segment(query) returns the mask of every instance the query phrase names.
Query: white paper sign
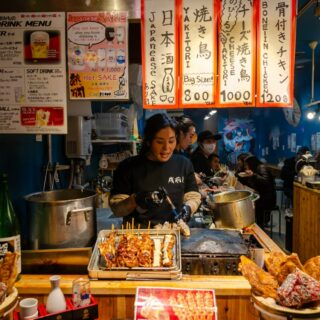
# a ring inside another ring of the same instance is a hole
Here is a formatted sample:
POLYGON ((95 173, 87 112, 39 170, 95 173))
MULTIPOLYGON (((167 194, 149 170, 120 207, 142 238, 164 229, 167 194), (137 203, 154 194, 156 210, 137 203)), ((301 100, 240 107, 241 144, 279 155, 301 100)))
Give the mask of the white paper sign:
POLYGON ((259 12, 258 41, 258 94, 257 105, 264 106, 293 106, 293 88, 294 66, 295 36, 295 0, 264 1, 260 0, 259 12))
POLYGON ((47 13, 0 13, 0 20, 0 125, 0 133, 25 133, 48 134, 67 134, 66 101, 66 73, 65 50, 65 14, 61 12, 49 12, 47 13))
POLYGON ((221 0, 220 19, 218 40, 219 42, 218 67, 219 80, 218 83, 219 98, 218 105, 245 106, 252 106, 254 101, 254 89, 255 77, 254 68, 255 46, 254 40, 255 36, 253 1, 249 0, 238 1, 230 0, 221 0))
POLYGON ((181 39, 180 43, 181 55, 181 67, 182 73, 180 78, 181 82, 181 98, 183 107, 197 107, 212 106, 214 102, 215 76, 215 64, 216 48, 216 27, 214 7, 214 1, 210 0, 201 0, 197 1, 191 0, 182 0, 181 17, 181 39))
POLYGON ((155 108, 160 107, 173 108, 177 107, 177 69, 176 60, 177 54, 176 50, 178 45, 177 41, 176 26, 176 12, 175 1, 169 0, 163 0, 159 1, 151 0, 144 0, 142 3, 142 56, 143 78, 144 108, 155 108))

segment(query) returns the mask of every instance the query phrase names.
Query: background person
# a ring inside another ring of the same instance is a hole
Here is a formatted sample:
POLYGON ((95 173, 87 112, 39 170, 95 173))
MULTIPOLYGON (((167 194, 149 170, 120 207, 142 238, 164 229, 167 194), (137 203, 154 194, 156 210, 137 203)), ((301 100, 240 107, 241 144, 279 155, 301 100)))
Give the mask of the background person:
POLYGON ((165 199, 165 194, 162 193, 160 187, 164 187, 167 191, 171 199, 179 213, 179 217, 185 221, 189 220, 191 215, 196 211, 201 201, 201 197, 196 184, 193 167, 190 160, 180 155, 173 154, 176 146, 176 122, 165 114, 156 114, 147 120, 144 132, 144 136, 140 154, 126 159, 120 163, 114 175, 113 185, 110 198, 110 207, 116 216, 123 217, 124 223, 129 222, 134 218, 135 224, 140 224, 142 228, 147 227, 150 220, 152 226, 167 221, 173 223, 176 219, 172 213, 172 209, 165 199))
POLYGON ((187 157, 190 157, 189 150, 190 146, 196 141, 196 128, 195 124, 189 117, 183 116, 182 117, 178 117, 176 118, 177 124, 177 138, 176 153, 183 155, 187 157))
POLYGON ((198 141, 198 146, 196 150, 192 153, 191 158, 194 168, 195 173, 202 173, 208 176, 212 176, 211 170, 211 166, 208 158, 211 154, 215 152, 216 148, 216 142, 221 139, 222 136, 219 134, 213 134, 211 131, 207 130, 199 133, 197 143, 198 141))
POLYGON ((244 184, 253 189, 259 194, 260 198, 255 201, 255 209, 256 221, 259 226, 263 228, 269 223, 271 210, 275 207, 276 203, 276 193, 275 188, 274 179, 271 173, 265 165, 255 156, 249 155, 244 161, 246 177, 243 183, 244 184))

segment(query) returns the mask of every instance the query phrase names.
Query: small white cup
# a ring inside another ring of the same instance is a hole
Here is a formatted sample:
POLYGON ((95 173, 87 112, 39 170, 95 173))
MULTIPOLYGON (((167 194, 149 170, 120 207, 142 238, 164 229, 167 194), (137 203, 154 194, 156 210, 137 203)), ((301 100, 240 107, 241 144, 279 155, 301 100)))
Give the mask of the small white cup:
POLYGON ((20 313, 20 317, 22 320, 25 319, 32 319, 36 317, 37 317, 38 311, 38 300, 35 298, 24 298, 26 299, 22 299, 19 304, 20 313))

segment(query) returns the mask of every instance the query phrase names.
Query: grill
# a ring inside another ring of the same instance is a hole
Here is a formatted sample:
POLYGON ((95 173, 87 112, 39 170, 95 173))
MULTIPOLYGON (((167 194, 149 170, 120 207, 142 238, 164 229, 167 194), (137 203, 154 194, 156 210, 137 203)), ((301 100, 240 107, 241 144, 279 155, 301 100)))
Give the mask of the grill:
POLYGON ((262 247, 252 234, 242 234, 236 230, 208 229, 192 228, 190 238, 181 238, 181 247, 182 269, 183 274, 212 275, 238 275, 238 265, 240 261, 240 256, 243 255, 250 257, 250 249, 262 247))

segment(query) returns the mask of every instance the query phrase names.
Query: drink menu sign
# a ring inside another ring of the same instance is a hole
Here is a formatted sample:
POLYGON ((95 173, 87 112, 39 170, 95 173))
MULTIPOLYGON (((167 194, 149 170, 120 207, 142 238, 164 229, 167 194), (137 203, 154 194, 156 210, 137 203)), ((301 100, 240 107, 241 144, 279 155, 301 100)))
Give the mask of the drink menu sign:
POLYGON ((65 14, 60 12, 50 12, 46 13, 0 13, 0 133, 24 133, 47 134, 67 134, 66 107, 66 83, 65 42, 65 14))
POLYGON ((69 96, 71 100, 83 99, 100 100, 98 99, 126 100, 129 98, 128 81, 128 23, 127 19, 128 13, 125 11, 114 11, 110 12, 68 12, 67 19, 69 83, 69 96))
POLYGON ((219 75, 218 88, 218 106, 251 106, 254 104, 255 72, 255 17, 253 5, 253 1, 249 0, 240 1, 226 0, 220 0, 220 18, 218 39, 219 43, 218 71, 219 75))
POLYGON ((180 74, 180 85, 181 89, 180 96, 181 101, 180 105, 184 107, 211 107, 214 103, 215 81, 216 42, 216 17, 213 0, 201 0, 197 1, 191 0, 181 0, 182 4, 180 7, 180 13, 181 20, 179 24, 181 28, 180 43, 180 65, 181 69, 180 74))
POLYGON ((295 36, 296 4, 296 0, 266 1, 259 1, 258 48, 258 82, 257 93, 258 91, 257 105, 266 107, 275 106, 281 107, 293 105, 293 90, 294 68, 295 36))
POLYGON ((178 93, 177 76, 178 69, 177 64, 178 33, 177 28, 176 5, 175 1, 169 0, 153 1, 155 0, 142 0, 141 4, 142 48, 143 87, 143 104, 145 108, 177 108, 178 93))

